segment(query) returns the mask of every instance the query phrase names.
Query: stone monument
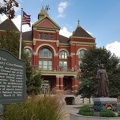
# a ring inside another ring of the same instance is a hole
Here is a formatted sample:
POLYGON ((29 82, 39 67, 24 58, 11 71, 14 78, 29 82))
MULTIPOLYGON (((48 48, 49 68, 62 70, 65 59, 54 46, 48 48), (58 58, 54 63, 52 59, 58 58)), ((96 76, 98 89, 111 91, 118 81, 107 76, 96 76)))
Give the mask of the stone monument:
POLYGON ((4 104, 8 105, 9 104, 18 102, 22 102, 26 100, 26 63, 24 61, 20 60, 13 55, 9 52, 4 50, 0 50, 0 104, 1 104, 5 105, 4 104))
POLYGON ((116 116, 118 115, 117 104, 117 98, 110 98, 109 95, 109 81, 108 76, 106 70, 107 69, 105 69, 103 64, 101 64, 100 63, 99 68, 97 71, 96 79, 98 83, 98 89, 96 95, 97 93, 97 97, 95 98, 93 98, 94 106, 94 110, 97 115, 99 115, 99 113, 101 110, 105 110, 105 109, 113 111, 116 115, 116 116))

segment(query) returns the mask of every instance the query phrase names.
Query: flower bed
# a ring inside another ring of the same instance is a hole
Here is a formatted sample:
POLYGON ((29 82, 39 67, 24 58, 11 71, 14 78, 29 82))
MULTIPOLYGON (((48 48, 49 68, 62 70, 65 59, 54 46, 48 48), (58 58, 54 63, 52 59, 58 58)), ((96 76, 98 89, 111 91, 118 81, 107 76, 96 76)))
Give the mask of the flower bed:
POLYGON ((70 120, 120 120, 120 117, 104 117, 90 116, 84 116, 74 113, 70 113, 70 120))

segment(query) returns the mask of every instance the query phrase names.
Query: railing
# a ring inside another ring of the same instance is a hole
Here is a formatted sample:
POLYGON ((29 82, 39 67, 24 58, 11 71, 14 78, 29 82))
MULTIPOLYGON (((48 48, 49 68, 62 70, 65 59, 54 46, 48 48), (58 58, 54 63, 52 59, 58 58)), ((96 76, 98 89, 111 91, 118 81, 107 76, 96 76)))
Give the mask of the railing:
POLYGON ((40 69, 39 66, 35 66, 34 64, 33 68, 37 70, 46 71, 58 71, 63 72, 61 71, 68 72, 76 72, 78 70, 74 68, 71 69, 62 67, 63 66, 57 66, 56 68, 48 69, 40 69))

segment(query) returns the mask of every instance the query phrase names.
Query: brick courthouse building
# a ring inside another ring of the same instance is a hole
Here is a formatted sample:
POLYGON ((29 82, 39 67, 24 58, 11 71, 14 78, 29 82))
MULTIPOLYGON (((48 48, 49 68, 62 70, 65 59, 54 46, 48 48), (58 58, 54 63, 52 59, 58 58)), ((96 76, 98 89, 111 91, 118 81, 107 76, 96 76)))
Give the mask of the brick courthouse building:
POLYGON ((44 81, 48 84, 53 93, 57 92, 61 92, 66 95, 71 96, 76 93, 78 88, 79 88, 79 82, 77 78, 78 74, 79 72, 80 74, 80 63, 85 51, 91 47, 93 47, 96 45, 95 40, 92 36, 85 31, 80 25, 79 20, 77 26, 75 30, 72 35, 68 38, 59 34, 60 28, 60 26, 51 19, 48 14, 46 10, 43 7, 38 15, 38 21, 35 22, 32 26, 32 30, 27 32, 23 32, 23 39, 26 44, 25 49, 29 54, 31 58, 31 62, 33 66, 34 69, 37 70, 41 71, 42 77, 44 81))

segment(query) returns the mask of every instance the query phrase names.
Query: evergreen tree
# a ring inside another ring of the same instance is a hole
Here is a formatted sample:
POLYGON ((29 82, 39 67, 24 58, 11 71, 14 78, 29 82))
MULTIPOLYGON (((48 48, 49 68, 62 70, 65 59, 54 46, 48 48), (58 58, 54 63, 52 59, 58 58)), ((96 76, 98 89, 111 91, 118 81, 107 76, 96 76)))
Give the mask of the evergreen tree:
POLYGON ((40 94, 40 92, 41 88, 40 90, 42 82, 41 73, 39 72, 35 74, 34 74, 31 79, 27 80, 27 89, 28 87, 27 92, 30 96, 30 94, 36 94, 34 95, 40 94))
POLYGON ((78 92, 84 97, 90 98, 92 96, 96 96, 97 89, 98 85, 96 78, 96 74, 99 64, 104 64, 109 78, 110 83, 109 84, 109 89, 111 98, 112 96, 116 97, 120 95, 120 74, 119 76, 120 71, 119 60, 116 56, 111 54, 112 53, 104 48, 93 48, 86 51, 86 52, 83 58, 82 63, 80 67, 82 74, 80 78, 81 84, 80 83, 80 88, 78 92))

